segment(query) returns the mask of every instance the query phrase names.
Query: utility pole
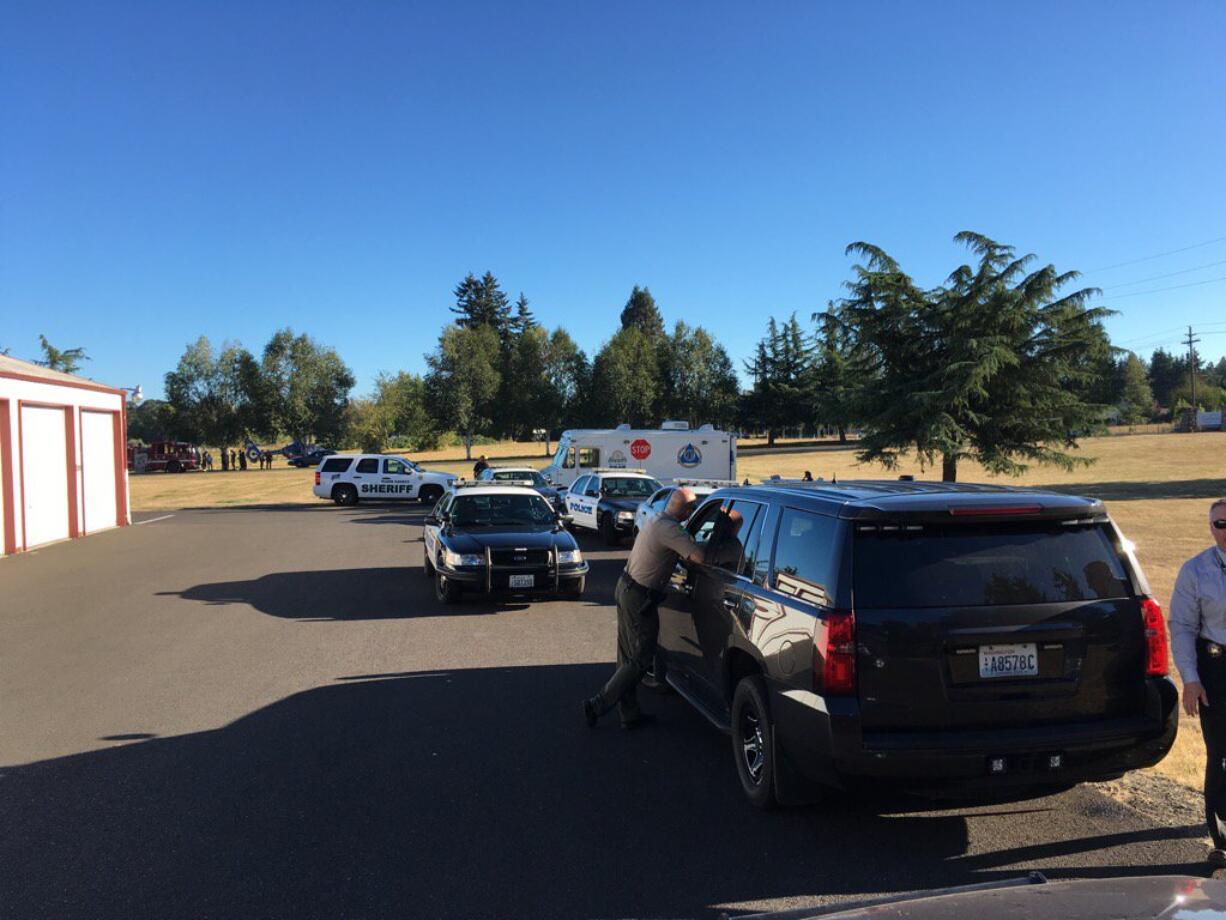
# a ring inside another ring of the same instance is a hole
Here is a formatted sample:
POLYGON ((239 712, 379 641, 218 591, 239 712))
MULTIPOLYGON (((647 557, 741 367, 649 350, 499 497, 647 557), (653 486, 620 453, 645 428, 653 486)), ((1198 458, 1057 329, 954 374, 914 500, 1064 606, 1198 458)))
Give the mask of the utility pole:
POLYGON ((1195 348, 1195 344, 1199 342, 1199 338, 1194 337, 1193 328, 1189 324, 1186 341, 1189 351, 1189 362, 1190 382, 1191 404, 1190 431, 1199 431, 1199 412, 1196 394, 1196 380, 1197 362, 1195 348))

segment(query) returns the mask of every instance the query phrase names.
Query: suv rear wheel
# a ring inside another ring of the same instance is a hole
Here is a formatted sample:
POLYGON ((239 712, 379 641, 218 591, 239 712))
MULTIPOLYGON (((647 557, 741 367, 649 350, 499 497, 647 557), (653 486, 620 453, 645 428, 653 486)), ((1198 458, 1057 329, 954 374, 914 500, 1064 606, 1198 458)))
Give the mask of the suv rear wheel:
POLYGON ((774 784, 774 732, 769 713, 765 684, 760 676, 752 675, 744 678, 737 684, 733 698, 731 714, 733 754, 742 789, 753 805, 763 809, 773 808, 777 803, 774 784))
POLYGON ((353 485, 347 484, 339 484, 333 488, 332 496, 337 505, 356 505, 358 502, 358 494, 356 489, 353 485))

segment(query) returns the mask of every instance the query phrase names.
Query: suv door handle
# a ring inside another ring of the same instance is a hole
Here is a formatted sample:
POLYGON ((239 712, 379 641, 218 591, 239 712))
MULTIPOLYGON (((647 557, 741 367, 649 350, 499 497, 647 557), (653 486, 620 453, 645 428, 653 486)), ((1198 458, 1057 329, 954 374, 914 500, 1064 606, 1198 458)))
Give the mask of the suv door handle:
POLYGON ((738 598, 731 596, 724 596, 722 602, 724 607, 731 612, 736 612, 740 606, 740 602, 738 598))

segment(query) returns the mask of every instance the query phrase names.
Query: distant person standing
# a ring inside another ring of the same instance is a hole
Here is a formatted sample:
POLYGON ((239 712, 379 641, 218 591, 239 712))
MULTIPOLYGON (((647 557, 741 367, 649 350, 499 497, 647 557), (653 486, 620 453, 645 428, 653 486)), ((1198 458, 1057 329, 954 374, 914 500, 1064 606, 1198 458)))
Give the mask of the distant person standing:
POLYGON ((1173 658, 1184 684, 1183 707, 1188 716, 1199 715, 1206 748, 1204 791, 1206 820, 1213 845, 1207 861, 1216 868, 1226 867, 1226 497, 1212 503, 1209 510, 1210 535, 1215 545, 1189 559, 1179 571, 1171 602, 1170 625, 1173 658))
POLYGON ((815 481, 811 471, 805 470, 801 481, 810 482, 815 481))
POLYGON ((238 458, 240 471, 247 471, 247 459, 246 450, 238 451, 238 458))
POLYGON ((229 471, 229 458, 228 451, 224 448, 220 449, 221 459, 221 467, 222 471, 229 471))
POLYGON ((485 455, 481 455, 474 466, 473 477, 475 479, 479 478, 480 474, 484 471, 489 468, 489 464, 485 455))
POLYGON ((238 452, 232 448, 230 451, 230 465, 232 471, 236 471, 239 469, 238 462, 238 452))

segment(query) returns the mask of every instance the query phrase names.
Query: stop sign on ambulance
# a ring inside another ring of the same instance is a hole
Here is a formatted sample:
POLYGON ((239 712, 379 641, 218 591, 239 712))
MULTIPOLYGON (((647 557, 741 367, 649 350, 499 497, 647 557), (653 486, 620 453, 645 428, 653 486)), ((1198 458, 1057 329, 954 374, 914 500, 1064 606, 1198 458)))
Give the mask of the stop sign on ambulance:
POLYGON ((640 438, 633 441, 630 446, 630 451, 632 455, 636 460, 641 461, 647 459, 651 454, 651 444, 645 439, 640 438))

